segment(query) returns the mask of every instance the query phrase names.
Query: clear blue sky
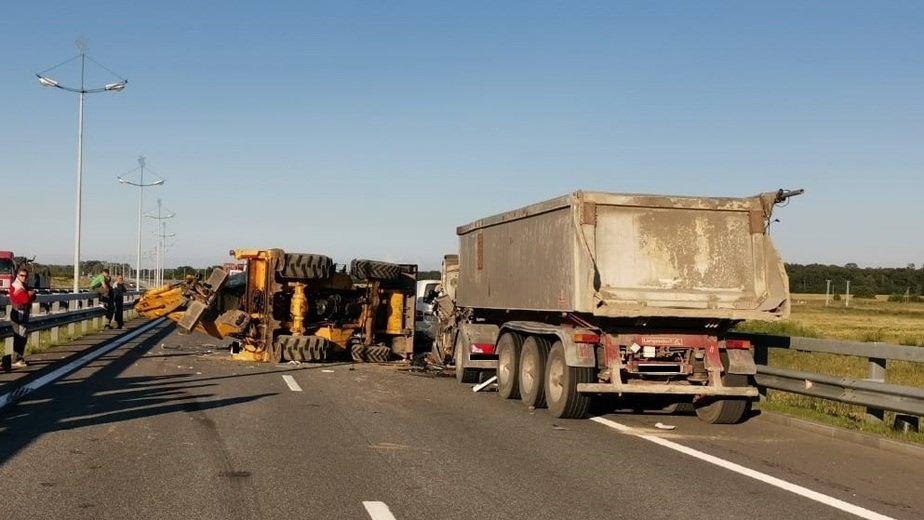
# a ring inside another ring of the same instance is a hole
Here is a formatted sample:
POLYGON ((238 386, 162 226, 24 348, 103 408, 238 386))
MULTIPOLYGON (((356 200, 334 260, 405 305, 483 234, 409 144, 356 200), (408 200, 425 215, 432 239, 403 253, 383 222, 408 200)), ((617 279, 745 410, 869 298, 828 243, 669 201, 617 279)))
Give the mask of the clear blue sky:
MULTIPOLYGON (((783 187, 807 190, 777 215, 771 234, 786 262, 901 266, 924 263, 922 176, 924 169, 924 2, 839 2, 443 1, 48 1, 6 3, 0 21, 2 108, 0 124, 0 179, 7 188, 2 206, 6 217, 0 248, 36 256, 41 263, 73 262, 78 94, 39 86, 34 75, 78 55, 77 38, 89 41, 86 87, 128 78, 126 91, 86 96, 82 258, 135 263, 139 189, 118 184, 117 175, 138 176, 138 156, 146 156, 146 172, 167 179, 164 187, 144 189, 144 213, 156 212, 158 200, 177 216, 168 221, 168 265, 206 266, 229 261, 228 249, 278 247, 292 251, 326 253, 341 263, 360 257, 416 262, 424 269, 436 269, 443 254, 456 250, 455 226, 489 215, 577 190, 742 197, 783 187)), ((79 87, 79 60, 47 72, 62 84, 79 87)), ((155 220, 144 219, 144 251, 154 248, 155 220)))

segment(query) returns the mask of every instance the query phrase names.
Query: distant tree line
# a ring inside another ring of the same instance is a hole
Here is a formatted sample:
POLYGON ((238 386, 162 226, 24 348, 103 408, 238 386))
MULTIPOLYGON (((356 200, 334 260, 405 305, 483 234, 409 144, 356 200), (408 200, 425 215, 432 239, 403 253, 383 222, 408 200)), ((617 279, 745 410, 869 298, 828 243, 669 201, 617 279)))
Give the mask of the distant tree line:
POLYGON ((830 280, 830 293, 837 295, 845 294, 847 290, 847 282, 850 281, 850 293, 852 297, 864 298, 879 295, 889 295, 892 300, 900 301, 904 299, 916 301, 920 301, 924 284, 924 266, 918 268, 912 263, 903 268, 860 268, 854 263, 848 263, 843 266, 814 264, 803 265, 786 263, 785 267, 790 281, 790 291, 798 293, 811 293, 824 294, 830 280))

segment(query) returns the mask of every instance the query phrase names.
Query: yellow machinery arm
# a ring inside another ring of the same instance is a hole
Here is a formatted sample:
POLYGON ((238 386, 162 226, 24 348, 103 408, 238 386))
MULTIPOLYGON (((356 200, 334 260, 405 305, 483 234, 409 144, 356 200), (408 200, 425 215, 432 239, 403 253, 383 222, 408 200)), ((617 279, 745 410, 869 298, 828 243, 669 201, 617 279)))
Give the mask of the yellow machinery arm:
POLYGON ((197 330, 219 339, 229 335, 239 334, 246 326, 246 316, 236 313, 232 316, 222 315, 216 317, 214 312, 208 312, 210 306, 219 295, 228 275, 224 270, 216 268, 206 282, 200 282, 197 277, 189 276, 182 282, 151 289, 142 296, 135 305, 135 310, 142 316, 150 319, 165 317, 177 323, 178 327, 188 333, 197 330))

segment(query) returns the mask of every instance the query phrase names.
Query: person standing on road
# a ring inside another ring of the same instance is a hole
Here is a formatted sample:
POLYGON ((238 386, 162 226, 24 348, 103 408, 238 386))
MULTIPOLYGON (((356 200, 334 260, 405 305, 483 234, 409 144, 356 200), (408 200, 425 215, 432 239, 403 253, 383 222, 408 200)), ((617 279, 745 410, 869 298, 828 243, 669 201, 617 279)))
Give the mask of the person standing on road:
POLYGON ((127 291, 123 275, 119 274, 116 278, 112 291, 112 298, 113 316, 116 324, 115 328, 122 329, 124 322, 123 307, 125 294, 127 291))
POLYGON ((28 272, 24 267, 17 270, 17 277, 10 287, 9 298, 12 308, 10 316, 14 335, 13 344, 13 355, 16 359, 11 361, 8 355, 3 357, 3 368, 8 370, 11 366, 19 368, 29 366, 25 359, 25 349, 28 339, 26 327, 31 311, 32 304, 36 297, 36 291, 29 288, 28 283, 28 272))

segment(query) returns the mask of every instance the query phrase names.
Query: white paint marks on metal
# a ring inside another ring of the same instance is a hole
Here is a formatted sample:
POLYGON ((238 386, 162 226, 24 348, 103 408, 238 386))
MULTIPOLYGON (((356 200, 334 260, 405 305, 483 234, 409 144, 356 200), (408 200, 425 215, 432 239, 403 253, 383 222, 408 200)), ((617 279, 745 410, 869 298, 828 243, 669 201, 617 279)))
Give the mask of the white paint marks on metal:
POLYGON ((591 420, 624 433, 638 437, 662 446, 685 454, 726 469, 793 493, 867 520, 895 520, 894 518, 854 505, 835 498, 763 473, 659 437, 639 432, 630 427, 602 417, 592 417, 591 420))
POLYGON ((497 377, 498 376, 492 376, 492 377, 482 383, 479 384, 473 387, 473 392, 478 392, 492 384, 496 383, 497 377))
POLYGON ((300 386, 297 383, 292 376, 288 375, 283 375, 282 377, 291 391, 296 392, 301 392, 302 390, 300 386))
POLYGON ((389 508, 384 502, 378 501, 364 501, 363 505, 372 520, 396 520, 389 508))

